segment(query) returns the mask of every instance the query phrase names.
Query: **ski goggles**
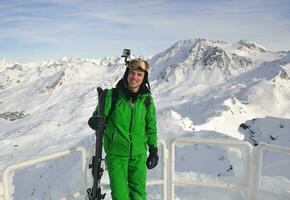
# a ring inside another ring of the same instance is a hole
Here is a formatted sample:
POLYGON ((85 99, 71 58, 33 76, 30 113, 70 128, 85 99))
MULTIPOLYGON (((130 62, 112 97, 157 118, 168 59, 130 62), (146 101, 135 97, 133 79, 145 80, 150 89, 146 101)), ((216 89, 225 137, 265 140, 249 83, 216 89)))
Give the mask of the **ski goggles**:
POLYGON ((149 69, 149 65, 148 61, 145 60, 140 58, 136 58, 138 59, 133 59, 129 61, 128 66, 129 69, 136 70, 148 71, 149 69))

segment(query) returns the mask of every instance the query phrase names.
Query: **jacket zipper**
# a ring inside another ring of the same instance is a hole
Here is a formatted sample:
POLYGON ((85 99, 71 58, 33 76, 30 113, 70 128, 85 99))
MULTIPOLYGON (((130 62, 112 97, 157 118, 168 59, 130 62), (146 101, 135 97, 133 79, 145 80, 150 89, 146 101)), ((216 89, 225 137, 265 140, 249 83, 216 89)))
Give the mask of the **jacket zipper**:
POLYGON ((112 143, 114 142, 114 138, 115 136, 116 130, 114 129, 111 139, 112 143))
POLYGON ((116 134, 116 130, 115 128, 112 134, 111 139, 110 141, 109 139, 109 145, 108 143, 109 149, 111 149, 114 142, 115 132, 116 134))
POLYGON ((130 157, 132 157, 132 139, 131 132, 133 121, 134 106, 134 104, 130 98, 129 102, 131 110, 131 116, 130 123, 129 132, 130 146, 130 157))

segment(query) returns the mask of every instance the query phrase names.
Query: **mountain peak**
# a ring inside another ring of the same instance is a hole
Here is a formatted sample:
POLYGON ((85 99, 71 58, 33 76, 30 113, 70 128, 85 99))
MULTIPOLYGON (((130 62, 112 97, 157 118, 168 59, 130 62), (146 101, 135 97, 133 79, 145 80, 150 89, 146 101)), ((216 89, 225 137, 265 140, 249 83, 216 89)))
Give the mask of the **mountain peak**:
POLYGON ((256 51, 261 52, 263 53, 269 51, 266 48, 261 45, 258 44, 254 42, 250 42, 245 40, 240 40, 237 44, 239 45, 238 49, 242 50, 246 49, 244 50, 256 51))
MULTIPOLYGON (((211 72, 215 71, 214 77, 219 77, 227 78, 228 76, 235 75, 241 71, 245 71, 248 67, 252 65, 252 61, 250 57, 245 57, 241 51, 242 50, 237 49, 236 46, 220 40, 214 41, 200 38, 193 40, 187 40, 179 41, 163 52, 153 57, 150 62, 153 67, 152 74, 153 79, 163 78, 170 79, 169 76, 175 76, 177 72, 180 78, 180 73, 195 74, 199 71, 199 77, 201 73, 207 73, 207 77, 210 77, 211 72), (181 72, 178 68, 182 68, 181 72)), ((251 43, 241 42, 241 44, 247 45, 252 48, 254 44, 251 43)), ((255 47, 259 47, 257 44, 255 47)), ((247 50, 247 55, 249 54, 247 50)), ((175 78, 172 79, 176 80, 175 78)))
POLYGON ((13 67, 16 63, 7 59, 0 59, 0 71, 1 73, 4 69, 13 67))

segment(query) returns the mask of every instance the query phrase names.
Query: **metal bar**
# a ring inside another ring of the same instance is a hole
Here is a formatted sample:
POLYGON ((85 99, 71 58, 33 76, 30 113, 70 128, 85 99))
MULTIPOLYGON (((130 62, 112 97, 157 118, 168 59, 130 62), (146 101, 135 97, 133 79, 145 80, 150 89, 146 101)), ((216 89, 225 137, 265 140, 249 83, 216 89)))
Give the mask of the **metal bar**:
POLYGON ((154 180, 156 179, 152 180, 148 180, 146 181, 146 185, 160 185, 165 183, 164 180, 160 179, 156 180, 158 179, 154 180))
POLYGON ((215 181, 202 181, 186 179, 179 178, 175 178, 174 180, 174 184, 183 185, 193 185, 211 187, 220 188, 233 189, 242 190, 246 190, 246 187, 242 185, 238 185, 234 184, 226 183, 215 181))
POLYGON ((237 145, 246 146, 248 148, 252 148, 251 144, 247 142, 243 141, 235 140, 228 140, 218 139, 212 140, 214 139, 208 139, 197 137, 178 137, 174 139, 173 139, 171 143, 186 143, 190 144, 194 143, 199 144, 212 144, 229 145, 237 145))
POLYGON ((286 153, 290 153, 290 148, 276 145, 264 143, 262 142, 256 147, 259 149, 261 149, 261 151, 264 149, 272 150, 273 151, 286 153))
POLYGON ((163 184, 163 200, 167 200, 167 183, 166 185, 167 181, 167 164, 168 154, 168 150, 167 150, 165 141, 161 140, 159 140, 158 143, 161 144, 162 148, 163 166, 162 175, 163 183, 160 184, 163 184))
POLYGON ((4 194, 4 190, 3 185, 0 181, 0 200, 4 200, 4 196, 3 198, 4 194))
POLYGON ((174 180, 173 182, 175 175, 175 141, 174 138, 171 142, 171 150, 169 160, 170 158, 170 167, 169 174, 170 180, 169 189, 170 193, 169 200, 174 200, 174 193, 175 195, 174 188, 174 180))

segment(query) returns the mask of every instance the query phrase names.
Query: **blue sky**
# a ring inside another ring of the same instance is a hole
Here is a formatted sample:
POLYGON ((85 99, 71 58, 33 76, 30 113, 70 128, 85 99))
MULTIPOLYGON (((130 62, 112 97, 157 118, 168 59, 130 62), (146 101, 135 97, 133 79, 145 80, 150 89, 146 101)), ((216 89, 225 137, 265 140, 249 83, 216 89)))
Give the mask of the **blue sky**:
POLYGON ((0 0, 0 57, 20 62, 27 62, 47 58, 73 57, 92 58, 100 58, 106 56, 120 56, 123 48, 131 48, 136 55, 154 55, 168 48, 176 42, 180 40, 202 38, 214 40, 222 40, 233 43, 243 39, 256 42, 273 51, 284 50, 290 50, 290 0, 202 0, 122 0, 46 0, 0 0))

